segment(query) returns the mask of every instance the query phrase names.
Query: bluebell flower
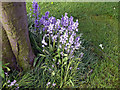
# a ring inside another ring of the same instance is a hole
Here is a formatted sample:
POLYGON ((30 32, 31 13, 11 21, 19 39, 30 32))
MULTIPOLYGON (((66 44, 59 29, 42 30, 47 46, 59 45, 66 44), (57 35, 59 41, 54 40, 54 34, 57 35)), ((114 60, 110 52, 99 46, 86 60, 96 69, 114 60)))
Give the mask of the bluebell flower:
POLYGON ((30 10, 31 11, 32 11, 31 7, 30 10))
POLYGON ((51 71, 50 67, 49 70, 50 71, 51 71))
POLYGON ((48 33, 52 33, 53 31, 54 24, 51 24, 50 22, 50 24, 47 31, 48 33))
POLYGON ((61 52, 62 57, 63 56, 63 52, 61 52))
POLYGON ((58 18, 55 24, 55 28, 57 29, 58 28, 59 30, 60 26, 60 20, 58 18))
POLYGON ((18 84, 15 84, 15 86, 18 86, 18 84))
POLYGON ((76 32, 78 32, 78 29, 76 29, 76 32))
POLYGON ((18 87, 14 90, 19 90, 19 87, 18 87))
POLYGON ((41 23, 39 24, 43 24, 44 22, 44 20, 43 16, 42 16, 39 22, 41 23))
POLYGON ((13 83, 16 83, 16 80, 14 80, 13 83))
POLYGON ((81 52, 80 58, 82 58, 84 54, 85 53, 81 52))
POLYGON ((72 30, 78 29, 77 28, 79 24, 77 19, 75 23, 74 21, 74 24, 72 26, 72 30))
POLYGON ((68 26, 69 22, 69 20, 66 12, 64 17, 62 16, 61 20, 61 24, 64 26, 68 26))
POLYGON ((45 19, 48 19, 49 13, 49 12, 48 10, 45 14, 45 19))
MULTIPOLYGON (((34 25, 35 23, 35 28, 40 28, 39 27, 39 12, 40 8, 38 4, 35 0, 33 0, 33 5, 32 3, 33 11, 33 17, 35 18, 34 25)), ((37 29, 35 29, 35 30, 36 30, 37 29)))
POLYGON ((56 63, 59 65, 59 62, 56 63))
POLYGON ((9 76, 7 72, 4 73, 6 74, 4 75, 9 76))
POLYGON ((44 35, 42 42, 43 45, 47 45, 47 43, 45 41, 45 36, 47 35, 44 35))
POLYGON ((55 59, 52 60, 55 61, 55 59))
POLYGON ((74 24, 72 15, 69 19, 70 26, 71 25, 73 25, 74 24))
POLYGON ((36 0, 33 0, 32 4, 33 2, 32 6, 33 8, 33 11, 35 14, 38 8, 38 2, 37 4, 36 0))
POLYGON ((74 40, 74 36, 71 35, 69 39, 69 43, 72 44, 73 44, 74 40))
POLYGON ((66 29, 63 27, 62 26, 60 30, 59 31, 61 35, 66 29))
POLYGON ((45 47, 43 44, 42 47, 45 47))
POLYGON ((62 44, 65 44, 67 39, 65 36, 61 36, 60 38, 60 42, 62 42, 62 44))
POLYGON ((72 55, 74 51, 75 50, 71 50, 70 53, 72 55))
MULTIPOLYGON (((42 43, 42 44, 47 45, 47 44, 43 38, 42 43)), ((43 47, 44 47, 44 46, 43 45, 43 47)))
POLYGON ((80 36, 78 36, 75 40, 77 43, 80 39, 80 36))
POLYGON ((63 25, 64 19, 63 14, 61 20, 61 25, 63 25))
POLYGON ((43 33, 46 29, 45 26, 44 28, 43 26, 43 33))
POLYGON ((57 42, 57 37, 59 36, 55 35, 53 36, 52 37, 52 41, 56 40, 54 41, 57 42))
POLYGON ((60 43, 59 48, 62 48, 62 45, 60 43))
POLYGON ((80 45, 80 43, 76 43, 75 45, 75 49, 79 49, 80 45))
POLYGON ((57 30, 58 32, 61 28, 62 27, 58 26, 57 30))
POLYGON ((73 67, 68 68, 71 70, 72 68, 73 67))
POLYGON ((57 83, 53 83, 52 86, 55 86, 56 84, 57 83))
POLYGON ((7 83, 10 83, 10 80, 8 80, 7 83))
MULTIPOLYGON (((69 31, 72 31, 73 31, 72 26, 73 25, 69 25, 68 28, 69 31)), ((70 33, 72 32, 70 32, 68 32, 70 33)))
POLYGON ((54 67, 54 65, 51 66, 54 67))
POLYGON ((78 18, 75 23, 75 28, 76 30, 79 24, 78 21, 78 18))
POLYGON ((51 82, 49 82, 48 81, 47 86, 51 84, 51 82))
POLYGON ((76 34, 73 30, 72 35, 72 36, 76 36, 76 34))
POLYGON ((57 23, 56 22, 56 18, 52 16, 52 17, 49 18, 49 22, 53 24, 57 23))
POLYGON ((66 45, 64 49, 67 50, 68 48, 66 45))
POLYGON ((53 33, 51 33, 50 36, 53 37, 53 33))
POLYGON ((12 82, 11 83, 9 86, 13 86, 16 82, 16 80, 15 80, 12 82))

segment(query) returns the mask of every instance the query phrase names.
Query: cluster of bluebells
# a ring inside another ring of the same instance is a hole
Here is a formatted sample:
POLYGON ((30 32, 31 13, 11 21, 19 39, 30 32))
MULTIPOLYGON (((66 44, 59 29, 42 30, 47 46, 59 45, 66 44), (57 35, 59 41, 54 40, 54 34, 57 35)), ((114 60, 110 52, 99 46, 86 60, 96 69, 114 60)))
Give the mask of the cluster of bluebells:
POLYGON ((51 39, 52 43, 55 42, 56 47, 62 49, 64 49, 64 52, 61 52, 61 54, 65 53, 73 55, 74 51, 80 48, 81 45, 80 36, 76 37, 76 32, 78 32, 78 26, 79 24, 77 19, 75 23, 73 20, 73 18, 71 15, 70 19, 67 15, 67 13, 65 13, 64 17, 63 14, 61 19, 57 19, 54 17, 53 16, 49 17, 49 12, 47 11, 44 16, 42 16, 39 20, 38 14, 39 16, 38 9, 39 8, 37 2, 33 2, 33 6, 34 14, 36 14, 35 23, 35 27, 39 27, 40 33, 41 31, 43 35, 44 34, 42 42, 42 47, 44 47, 48 46, 48 41, 47 43, 46 39, 51 39))
POLYGON ((19 88, 18 84, 16 84, 16 80, 15 80, 12 82, 11 83, 9 79, 7 82, 9 85, 8 86, 8 87, 17 86, 15 87, 19 88), (10 83, 11 84, 9 84, 9 83, 10 83))
MULTIPOLYGON (((49 86, 51 83, 52 82, 49 82, 45 85, 49 86)), ((56 83, 53 83, 52 85, 53 87, 56 86, 56 83)))
MULTIPOLYGON (((9 79, 7 82, 8 85, 6 86, 10 87, 15 86, 17 90, 19 87, 19 86, 16 82, 18 81, 15 80, 11 82, 9 79)), ((5 72, 6 77, 8 77, 9 76, 7 72, 5 72)))
MULTIPOLYGON (((39 22, 39 18, 40 20, 39 16, 40 12, 39 14, 40 10, 40 8, 38 4, 35 0, 33 0, 32 8, 33 8, 33 14, 34 20, 35 30, 38 28, 40 28, 39 25, 40 27, 39 22)), ((32 9, 30 10, 32 11, 32 9)))
MULTIPOLYGON (((76 33, 78 32, 78 24, 79 26, 78 20, 74 21, 72 16, 70 17, 68 17, 68 13, 65 13, 65 15, 61 15, 63 16, 59 19, 57 19, 54 17, 53 16, 49 17, 49 11, 46 12, 44 16, 43 14, 41 18, 39 18, 39 12, 40 8, 38 6, 37 2, 34 1, 33 4, 33 11, 34 15, 32 16, 36 19, 34 19, 35 30, 39 31, 41 36, 42 36, 42 41, 41 41, 43 49, 43 52, 45 52, 47 51, 46 48, 48 49, 51 48, 51 44, 55 49, 51 49, 54 50, 58 49, 59 52, 59 49, 62 56, 67 54, 68 57, 67 57, 69 61, 69 58, 72 58, 72 60, 75 60, 71 57, 74 57, 74 52, 78 50, 79 48, 80 50, 81 44, 81 37, 82 33, 78 38, 76 33)), ((48 69, 52 76, 56 75, 56 72, 54 70, 55 67, 56 69, 56 63, 59 67, 61 63, 61 61, 54 59, 53 60, 53 61, 55 64, 52 64, 48 69)), ((53 83, 49 81, 49 82, 46 83, 46 86, 49 87, 55 87, 57 83, 53 83)), ((75 67, 74 62, 68 69, 71 71, 75 70, 74 67, 74 65, 75 67)), ((83 56, 83 53, 82 52, 80 58, 84 57, 83 56)), ((79 70, 79 68, 75 68, 78 70, 79 70)))
POLYGON ((66 52, 68 54, 73 54, 74 51, 80 48, 81 41, 80 40, 80 36, 76 37, 76 32, 78 32, 78 21, 77 19, 75 23, 73 20, 73 19, 72 15, 69 19, 66 12, 64 17, 63 15, 60 21, 60 19, 57 19, 54 17, 53 16, 49 18, 48 17, 49 12, 46 12, 45 16, 43 16, 40 20, 41 20, 41 24, 45 27, 43 27, 43 32, 46 32, 46 34, 44 34, 42 42, 43 45, 42 46, 44 47, 48 45, 48 44, 45 40, 45 38, 48 38, 49 40, 49 37, 53 40, 51 41, 56 43, 56 45, 58 45, 57 48, 60 47, 58 48, 64 49, 65 52, 62 52, 64 53, 66 52), (47 17, 47 20, 46 18, 42 18, 45 17, 47 17), (59 44, 57 44, 58 42, 59 44))

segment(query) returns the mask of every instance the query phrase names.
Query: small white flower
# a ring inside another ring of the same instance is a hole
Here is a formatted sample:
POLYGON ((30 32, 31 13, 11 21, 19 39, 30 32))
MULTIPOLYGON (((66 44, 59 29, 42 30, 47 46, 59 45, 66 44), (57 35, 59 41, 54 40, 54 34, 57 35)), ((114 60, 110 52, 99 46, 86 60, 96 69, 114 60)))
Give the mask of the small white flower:
POLYGON ((49 81, 47 84, 47 86, 51 84, 49 81))
POLYGON ((114 9, 116 9, 115 6, 114 9))
POLYGON ((10 86, 13 86, 15 84, 11 82, 10 86))
POLYGON ((44 45, 41 46, 44 47, 44 45))
POLYGON ((52 60, 55 61, 55 59, 52 60))
POLYGON ((59 65, 59 62, 56 63, 59 65))
POLYGON ((62 57, 63 56, 63 52, 61 52, 62 57))
POLYGON ((44 45, 48 45, 47 44, 43 38, 42 42, 44 45))
POLYGON ((78 29, 75 30, 78 32, 78 29))
POLYGON ((50 71, 51 71, 50 67, 49 70, 50 71))
POLYGON ((59 48, 62 48, 61 44, 60 43, 59 48))
POLYGON ((104 49, 105 48, 101 45, 103 44, 98 45, 102 48, 100 49, 104 49))
POLYGON ((7 83, 10 83, 10 80, 8 80, 7 83))
POLYGON ((15 86, 18 86, 18 84, 15 84, 15 86))
POLYGON ((72 68, 73 67, 68 68, 71 70, 72 68))
POLYGON ((6 74, 4 75, 9 76, 7 72, 4 73, 6 74))
POLYGON ((82 58, 84 54, 82 51, 80 54, 80 58, 82 58))
POLYGON ((57 84, 53 83, 52 86, 55 86, 57 84))
POLYGON ((44 35, 42 42, 42 44, 47 45, 47 43, 45 41, 45 36, 47 35, 44 35))
POLYGON ((52 30, 54 25, 55 24, 51 24, 51 22, 48 28, 48 30, 52 30))
POLYGON ((11 82, 10 86, 13 86, 16 82, 16 80, 12 81, 14 82, 11 82))

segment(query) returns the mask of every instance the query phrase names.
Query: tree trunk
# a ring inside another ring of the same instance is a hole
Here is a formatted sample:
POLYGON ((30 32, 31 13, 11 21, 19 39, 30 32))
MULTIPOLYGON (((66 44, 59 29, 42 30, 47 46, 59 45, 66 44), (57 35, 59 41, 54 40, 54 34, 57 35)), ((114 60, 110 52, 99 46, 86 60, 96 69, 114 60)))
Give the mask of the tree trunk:
POLYGON ((30 64, 34 63, 33 62, 34 57, 35 57, 32 51, 32 50, 29 38, 28 32, 27 15, 25 2, 2 2, 2 22, 3 28, 4 28, 7 35, 8 39, 10 43, 10 47, 12 48, 12 51, 14 55, 19 66, 23 68, 25 70, 30 68, 30 64))
POLYGON ((15 56, 12 51, 12 47, 11 49, 10 43, 8 39, 7 35, 3 27, 2 28, 2 62, 3 64, 8 63, 9 63, 9 67, 15 69, 17 68, 16 60, 15 56))

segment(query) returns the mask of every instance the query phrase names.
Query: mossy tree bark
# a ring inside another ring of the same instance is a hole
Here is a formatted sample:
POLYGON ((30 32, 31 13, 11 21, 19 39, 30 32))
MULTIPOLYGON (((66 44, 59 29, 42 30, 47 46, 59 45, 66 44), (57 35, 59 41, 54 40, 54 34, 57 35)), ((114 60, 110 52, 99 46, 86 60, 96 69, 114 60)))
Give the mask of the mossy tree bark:
POLYGON ((2 62, 3 64, 8 63, 9 63, 9 67, 14 69, 18 68, 16 61, 15 55, 13 54, 12 49, 10 45, 10 43, 8 39, 7 35, 3 27, 2 28, 2 62))
POLYGON ((29 38, 28 32, 27 15, 25 2, 2 2, 2 22, 3 28, 4 28, 7 35, 8 39, 10 43, 11 48, 14 55, 19 66, 23 68, 25 70, 29 69, 30 68, 30 64, 32 64, 33 63, 34 55, 32 51, 32 50, 29 38))

